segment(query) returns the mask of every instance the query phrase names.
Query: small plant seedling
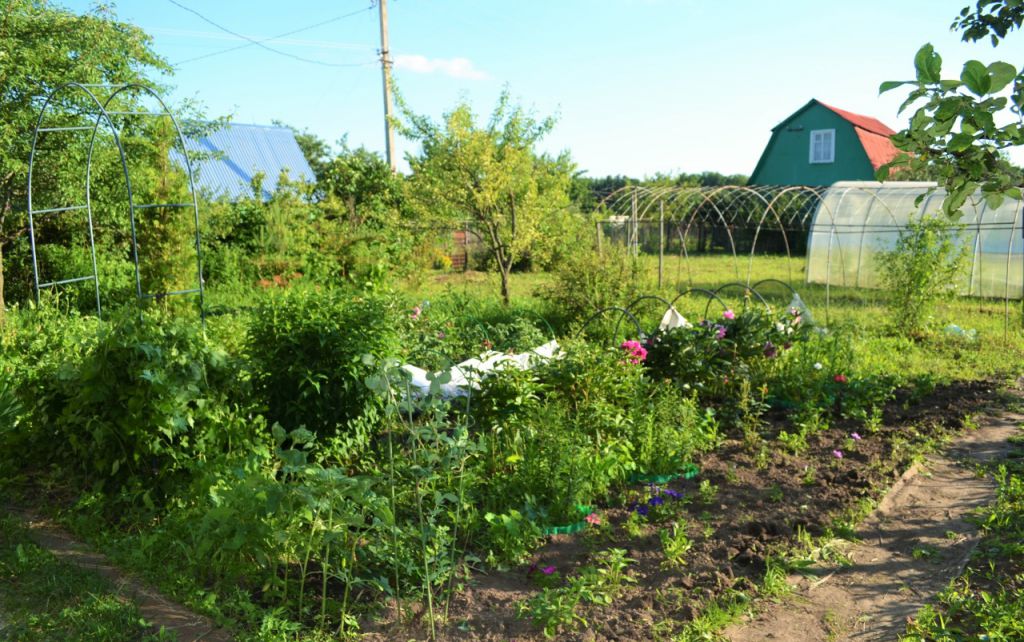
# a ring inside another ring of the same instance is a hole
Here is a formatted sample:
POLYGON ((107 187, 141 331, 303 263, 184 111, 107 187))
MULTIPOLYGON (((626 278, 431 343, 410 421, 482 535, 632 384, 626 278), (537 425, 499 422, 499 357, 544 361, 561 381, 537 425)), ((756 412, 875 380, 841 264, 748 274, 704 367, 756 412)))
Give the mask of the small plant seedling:
POLYGON ((709 505, 713 503, 717 497, 718 493, 718 486, 714 485, 709 480, 705 479, 701 481, 698 491, 701 501, 704 505, 709 505))
POLYGON ((671 568, 680 568, 686 564, 685 555, 692 548, 693 543, 687 535, 685 522, 679 522, 670 527, 659 530, 659 538, 666 558, 663 566, 671 568))
POLYGON ((914 547, 912 553, 912 557, 916 560, 929 560, 937 558, 939 555, 939 551, 935 546, 927 545, 921 545, 914 547))

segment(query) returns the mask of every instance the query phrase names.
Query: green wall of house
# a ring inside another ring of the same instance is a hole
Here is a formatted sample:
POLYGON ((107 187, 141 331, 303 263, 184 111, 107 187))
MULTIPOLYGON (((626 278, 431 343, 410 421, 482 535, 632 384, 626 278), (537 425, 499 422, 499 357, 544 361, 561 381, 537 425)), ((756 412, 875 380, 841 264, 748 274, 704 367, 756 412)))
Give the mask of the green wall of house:
POLYGON ((834 112, 818 104, 812 104, 776 128, 748 184, 773 185, 800 185, 825 186, 841 180, 874 180, 874 170, 852 125, 834 112), (835 129, 834 163, 810 163, 810 131, 821 129, 835 129))

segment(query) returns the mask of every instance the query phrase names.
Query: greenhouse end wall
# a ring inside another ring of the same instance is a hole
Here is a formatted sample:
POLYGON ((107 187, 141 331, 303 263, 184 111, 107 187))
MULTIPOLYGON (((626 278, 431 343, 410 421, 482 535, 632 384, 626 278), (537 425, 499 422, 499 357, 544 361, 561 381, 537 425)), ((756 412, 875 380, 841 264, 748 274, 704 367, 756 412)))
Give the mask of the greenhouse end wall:
MULTIPOLYGON (((815 213, 809 233, 807 261, 807 282, 832 286, 874 288, 880 285, 876 257, 879 252, 893 249, 909 221, 940 212, 946 193, 931 182, 885 182, 837 182, 826 190, 815 213)), ((970 267, 961 291, 970 296, 1020 299, 1024 293, 1024 240, 1022 236, 1022 201, 1006 198, 998 208, 990 208, 979 194, 965 202, 960 222, 965 226, 959 238, 968 248, 970 267)))

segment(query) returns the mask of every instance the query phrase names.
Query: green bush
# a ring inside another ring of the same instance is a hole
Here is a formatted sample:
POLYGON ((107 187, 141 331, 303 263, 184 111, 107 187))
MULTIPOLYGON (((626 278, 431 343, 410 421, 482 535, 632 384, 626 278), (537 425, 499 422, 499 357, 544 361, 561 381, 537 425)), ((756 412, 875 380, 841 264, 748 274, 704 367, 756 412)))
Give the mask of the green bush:
POLYGON ((933 215, 909 222, 905 230, 901 231, 894 250, 880 253, 878 260, 883 285, 891 291, 890 312, 892 325, 898 332, 915 337, 922 336, 931 322, 937 301, 955 295, 961 287, 967 260, 968 246, 960 241, 959 234, 963 228, 961 224, 940 215, 933 215))
POLYGON ((773 316, 760 308, 751 308, 738 313, 726 310, 717 321, 705 320, 695 326, 655 332, 645 343, 649 351, 646 364, 653 378, 672 380, 682 390, 695 391, 706 401, 734 398, 738 384, 745 381, 756 387, 764 384, 771 370, 776 367, 780 358, 797 342, 806 338, 810 330, 795 308, 773 316))
POLYGON ((25 315, 19 341, 28 355, 35 355, 33 364, 17 387, 19 399, 26 412, 18 429, 2 437, 6 447, 17 445, 27 467, 55 463, 94 482, 97 488, 112 492, 129 487, 142 491, 147 501, 158 500, 202 464, 246 443, 246 434, 237 425, 248 404, 247 379, 238 362, 206 339, 196 320, 180 320, 132 311, 108 321, 82 320, 43 312, 25 315))
POLYGON ((641 288, 639 266, 625 247, 609 244, 600 254, 586 246, 579 251, 561 260, 555 274, 554 283, 538 293, 564 320, 581 320, 602 308, 610 306, 622 306, 638 295, 641 288))
POLYGON ((278 423, 290 429, 304 427, 320 435, 329 435, 363 413, 367 405, 380 404, 379 400, 364 384, 364 378, 373 372, 363 356, 388 357, 401 355, 408 314, 392 295, 336 289, 293 288, 266 299, 258 305, 248 337, 248 350, 254 364, 256 393, 265 406, 269 423, 278 423))

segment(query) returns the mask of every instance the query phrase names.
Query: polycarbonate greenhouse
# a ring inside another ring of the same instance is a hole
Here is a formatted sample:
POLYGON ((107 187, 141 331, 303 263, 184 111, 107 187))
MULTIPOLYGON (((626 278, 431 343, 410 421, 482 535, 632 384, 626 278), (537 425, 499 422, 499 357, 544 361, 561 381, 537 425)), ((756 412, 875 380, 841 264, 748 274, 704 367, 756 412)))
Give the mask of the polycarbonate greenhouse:
MULTIPOLYGON (((825 191, 812 221, 808 242, 807 282, 852 287, 875 287, 879 286, 876 253, 893 248, 908 221, 939 212, 946 193, 927 182, 881 182, 837 182, 825 191), (918 206, 914 201, 923 194, 923 199, 918 206)), ((973 296, 999 298, 1021 298, 1024 272, 1021 201, 1006 198, 998 208, 991 208, 980 195, 968 200, 963 209, 961 242, 969 247, 968 258, 971 266, 961 293, 973 296)))

